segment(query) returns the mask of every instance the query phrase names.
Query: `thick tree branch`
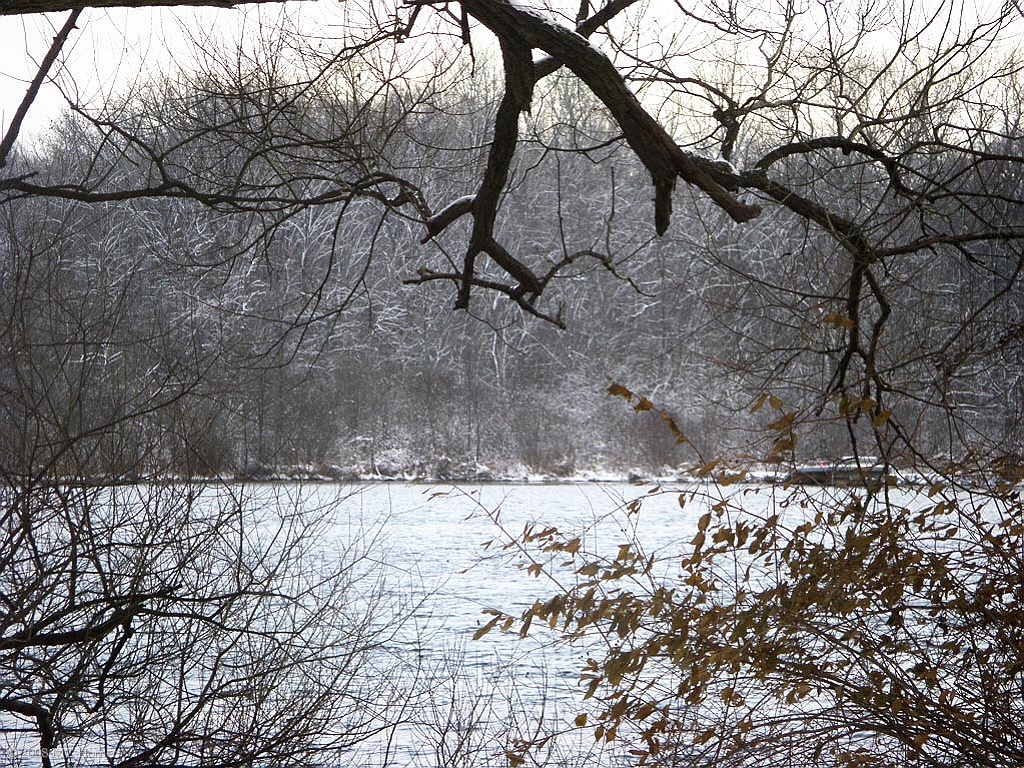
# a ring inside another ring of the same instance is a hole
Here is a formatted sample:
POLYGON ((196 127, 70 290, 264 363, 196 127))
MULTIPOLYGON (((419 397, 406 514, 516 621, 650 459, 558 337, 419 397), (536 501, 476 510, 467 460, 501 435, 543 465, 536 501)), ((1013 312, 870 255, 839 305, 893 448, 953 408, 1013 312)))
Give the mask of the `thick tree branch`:
POLYGON ((19 134, 24 120, 52 66, 74 28, 81 13, 80 8, 72 11, 65 23, 54 39, 51 45, 16 112, 0 145, 0 168, 5 167, 10 153, 19 134))
POLYGON ((127 622, 141 609, 141 604, 133 603, 113 611, 109 618, 99 623, 65 631, 47 632, 38 632, 32 627, 0 639, 0 651, 17 650, 32 647, 44 647, 73 645, 102 638, 127 622))
POLYGON ((484 244, 483 249, 493 260, 514 278, 518 281, 520 292, 525 295, 529 295, 535 298, 542 292, 544 284, 531 269, 515 258, 499 243, 492 238, 484 244))
POLYGON ((863 155, 875 161, 884 167, 890 178, 890 182, 896 191, 907 196, 916 196, 915 192, 904 184, 902 177, 902 171, 899 161, 880 150, 865 143, 855 141, 839 136, 828 136, 793 142, 775 148, 762 157, 755 165, 756 169, 766 171, 775 163, 790 156, 819 151, 825 149, 837 149, 845 154, 856 153, 863 155))
POLYGON ((439 235, 452 223, 464 215, 472 212, 475 198, 473 195, 467 195, 453 201, 440 211, 429 217, 426 222, 426 233, 421 240, 422 245, 439 235))
POLYGON ((168 198, 192 200, 211 208, 239 211, 274 211, 303 206, 319 206, 345 202, 360 196, 371 197, 396 208, 410 203, 422 216, 426 208, 418 189, 389 174, 372 174, 351 182, 337 181, 338 186, 314 194, 284 193, 281 185, 268 186, 265 190, 258 187, 225 192, 199 189, 176 179, 152 186, 105 190, 66 184, 53 185, 37 184, 29 180, 31 174, 0 180, 0 192, 13 192, 26 196, 58 198, 86 203, 102 203, 155 198, 168 198), (398 194, 390 197, 379 190, 380 185, 395 184, 403 187, 398 194))
POLYGON ((678 177, 698 186, 737 221, 746 221, 759 213, 759 208, 739 202, 732 192, 707 173, 704 166, 680 148, 655 119, 644 110, 610 60, 587 42, 586 37, 635 1, 618 0, 603 7, 591 18, 582 20, 574 32, 544 17, 501 0, 467 0, 462 6, 496 35, 501 47, 505 76, 505 93, 496 115, 488 163, 476 196, 446 207, 440 214, 428 220, 426 240, 436 236, 455 219, 471 211, 473 215, 473 229, 464 260, 456 308, 468 309, 472 285, 481 285, 476 279, 476 258, 484 251, 518 282, 517 295, 539 296, 546 281, 541 281, 532 270, 498 244, 493 235, 497 211, 518 142, 518 123, 521 112, 529 110, 535 81, 566 65, 581 78, 607 107, 622 129, 626 140, 650 172, 655 190, 655 221, 658 234, 664 234, 670 222, 673 190, 678 177), (533 48, 542 49, 549 57, 533 62, 533 48))
POLYGON ((38 704, 8 697, 0 698, 0 711, 10 712, 35 719, 40 738, 41 765, 45 768, 50 768, 51 764, 49 753, 56 742, 56 733, 54 728, 52 714, 47 708, 38 704))
MULTIPOLYGON (((789 187, 770 178, 767 173, 759 169, 734 176, 738 183, 745 188, 760 190, 781 205, 799 216, 814 222, 836 239, 845 250, 857 257, 872 250, 869 242, 861 228, 853 221, 831 211, 821 203, 799 194, 789 187)), ((713 173, 714 169, 708 168, 709 173, 713 173)))
POLYGON ((612 62, 581 35, 547 19, 541 15, 502 0, 464 0, 464 5, 470 13, 502 39, 509 28, 514 29, 516 36, 530 46, 540 49, 574 72, 604 104, 622 129, 627 142, 650 173, 655 190, 655 222, 660 235, 668 229, 671 213, 671 195, 678 177, 698 187, 735 220, 742 222, 756 217, 761 211, 757 206, 742 202, 704 172, 691 155, 683 151, 666 131, 639 103, 612 62))
POLYGON ((475 258, 493 239, 493 230, 499 201, 505 185, 518 141, 518 120, 521 113, 521 94, 517 94, 514 88, 509 88, 507 76, 506 90, 495 118, 495 129, 484 177, 473 202, 473 229, 464 262, 463 271, 464 277, 455 306, 459 309, 465 309, 469 307, 470 289, 475 271, 475 258))

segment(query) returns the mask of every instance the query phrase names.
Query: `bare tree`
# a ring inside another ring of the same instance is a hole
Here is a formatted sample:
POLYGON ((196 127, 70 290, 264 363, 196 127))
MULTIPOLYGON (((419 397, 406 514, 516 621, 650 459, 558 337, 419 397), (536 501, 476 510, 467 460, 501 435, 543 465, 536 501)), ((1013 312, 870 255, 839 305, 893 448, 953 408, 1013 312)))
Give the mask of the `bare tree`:
MULTIPOLYGON (((1021 444, 1019 354, 1021 239, 1020 69, 1010 42, 1020 29, 1017 9, 994 6, 988 18, 956 3, 893 7, 865 2, 846 7, 708 3, 680 11, 690 21, 687 36, 638 24, 615 42, 637 83, 673 99, 692 151, 721 156, 721 178, 759 195, 765 212, 738 235, 721 210, 695 207, 712 283, 700 296, 718 332, 693 348, 713 351, 731 378, 747 381, 732 406, 763 440, 751 458, 784 465, 826 447, 851 453, 862 474, 846 488, 799 488, 799 475, 779 476, 781 487, 748 486, 728 457, 708 455, 693 470, 705 482, 677 495, 683 509, 701 505, 694 532, 665 558, 631 541, 612 555, 586 551, 582 533, 539 526, 505 543, 523 545, 521 566, 553 575, 559 591, 523 612, 517 631, 556 626, 566 640, 600 644, 604 653, 580 670, 599 711, 580 718, 598 739, 625 740, 643 763, 719 766, 808 765, 1015 765, 1021 760, 1020 698, 1003 693, 1021 688, 1019 585, 1021 444), (924 471, 918 488, 900 489, 902 460, 924 471), (735 62, 718 54, 733 40, 735 62)), ((680 442, 692 439, 679 420, 643 395, 616 384, 610 388, 643 414, 656 414, 680 442)), ((640 501, 627 510, 631 520, 643 515, 640 501)))
POLYGON ((413 698, 410 669, 389 669, 380 650, 393 636, 410 607, 393 605, 374 559, 365 559, 372 541, 348 541, 328 555, 323 548, 325 529, 308 497, 266 499, 240 488, 204 489, 189 485, 131 486, 97 489, 26 481, 5 483, 2 570, 4 605, 0 642, 5 673, 0 704, 11 755, 21 747, 48 766, 64 759, 117 765, 150 764, 256 765, 267 763, 306 765, 353 746, 402 719, 396 701, 413 698), (39 739, 37 748, 10 737, 26 727, 39 739))
POLYGON ((187 475, 208 470, 215 457, 211 431, 217 426, 216 393, 225 386, 211 370, 232 360, 199 340, 206 329, 201 318, 190 327, 159 306, 143 312, 137 280, 160 274, 121 248, 132 227, 118 217, 90 221, 76 205, 30 206, 38 224, 31 239, 12 223, 25 201, 5 209, 4 285, 0 293, 2 349, 0 460, 0 724, 5 754, 17 764, 53 765, 84 762, 110 764, 309 765, 349 748, 402 721, 402 702, 416 700, 417 665, 381 652, 413 611, 384 580, 372 533, 349 541, 336 539, 330 515, 345 495, 195 484, 187 475))
MULTIPOLYGON (((756 208, 743 204, 710 175, 708 163, 681 150, 634 97, 609 59, 584 40, 632 4, 614 2, 588 18, 580 17, 576 30, 549 23, 544 17, 501 1, 465 5, 465 13, 477 19, 500 39, 505 64, 506 96, 498 111, 487 169, 475 195, 461 197, 435 212, 417 192, 392 174, 365 170, 339 185, 336 180, 325 189, 310 186, 311 179, 295 180, 288 185, 255 183, 250 168, 230 186, 212 185, 199 169, 200 157, 189 157, 187 173, 143 126, 107 117, 94 121, 104 137, 149 168, 139 179, 111 186, 93 177, 40 184, 24 176, 9 176, 0 187, 11 194, 55 194, 93 202, 153 196, 188 197, 209 206, 264 209, 325 204, 367 195, 393 206, 410 205, 425 224, 428 238, 437 238, 455 219, 470 213, 474 222, 468 250, 457 273, 426 271, 421 280, 450 279, 453 274, 460 286, 457 306, 468 306, 469 291, 477 279, 475 264, 480 253, 486 253, 513 282, 510 286, 490 279, 482 280, 485 286, 505 293, 531 312, 543 288, 557 270, 537 274, 526 261, 508 252, 493 236, 494 223, 515 148, 519 115, 528 109, 535 80, 567 65, 608 109, 624 137, 652 177, 656 191, 656 222, 659 233, 667 229, 675 180, 680 177, 700 188, 734 217, 742 221, 756 215, 756 208), (534 47, 549 55, 535 70, 529 58, 534 47)), ((267 138, 254 148, 247 142, 233 146, 249 153, 257 168, 288 147, 304 147, 321 155, 332 147, 321 138, 295 136, 289 115, 299 111, 312 86, 323 81, 339 60, 350 61, 368 47, 404 40, 417 29, 425 4, 411 6, 405 19, 373 20, 322 69, 289 94, 268 81, 261 92, 271 100, 246 98, 272 135, 282 135, 284 145, 267 138)), ((200 130, 229 138, 236 130, 248 135, 256 126, 237 114, 219 125, 216 120, 200 130)), ((387 72, 387 88, 394 91, 399 72, 387 72)), ((468 41, 468 20, 455 18, 468 41)), ((68 31, 53 44, 59 50, 68 31)), ((440 34, 435 24, 426 33, 440 34)), ((358 150, 350 159, 359 162, 358 150)), ((18 133, 14 124, 8 136, 18 133)))

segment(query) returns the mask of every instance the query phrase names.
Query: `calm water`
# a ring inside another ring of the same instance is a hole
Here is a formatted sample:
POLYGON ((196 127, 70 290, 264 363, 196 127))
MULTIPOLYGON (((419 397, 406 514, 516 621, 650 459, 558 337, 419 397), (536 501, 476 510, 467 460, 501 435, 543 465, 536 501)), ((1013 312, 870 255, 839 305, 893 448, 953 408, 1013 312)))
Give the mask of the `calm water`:
MULTIPOLYGON (((541 555, 541 573, 528 573, 526 554, 503 545, 534 523, 582 538, 583 551, 613 556, 622 544, 638 542, 646 554, 658 554, 663 576, 673 579, 674 555, 687 550, 701 516, 716 502, 751 512, 801 516, 800 492, 754 486, 662 488, 622 485, 493 485, 462 487, 390 484, 343 488, 331 485, 292 486, 278 484, 212 488, 207 491, 210 503, 248 505, 263 509, 303 508, 326 523, 318 545, 322 557, 335 560, 344 551, 367 552, 369 568, 383 578, 383 591, 351 594, 346 600, 381 600, 394 611, 380 621, 399 620, 400 626, 374 656, 357 674, 380 687, 373 695, 408 704, 400 723, 348 753, 330 757, 330 764, 398 768, 483 768, 508 765, 501 746, 555 731, 565 732, 534 756, 543 766, 578 765, 607 768, 627 762, 620 741, 595 743, 591 731, 572 727, 575 717, 588 710, 578 676, 587 656, 587 647, 566 645, 544 627, 535 626, 528 637, 495 631, 475 641, 473 633, 488 620, 487 609, 517 616, 537 599, 549 597, 565 586, 556 579, 573 579, 573 568, 557 568, 566 555, 541 555), (643 499, 641 512, 632 502, 643 499)), ((22 750, 28 766, 38 753, 35 736, 29 733, 11 735, 0 751, 22 750)), ((144 500, 148 491, 142 486, 109 492, 144 500)), ((89 744, 81 744, 76 765, 88 765, 89 744)), ((846 492, 817 489, 813 494, 846 492)))
MULTIPOLYGON (((480 640, 472 640, 473 632, 489 619, 486 608, 517 615, 539 598, 553 595, 559 587, 549 574, 570 578, 571 569, 545 569, 539 577, 525 571, 523 554, 499 546, 533 522, 582 535, 585 550, 613 555, 621 544, 639 540, 647 553, 664 556, 682 551, 695 534, 698 519, 723 493, 708 495, 708 487, 681 489, 623 485, 492 485, 459 488, 395 484, 362 487, 350 498, 329 507, 339 539, 370 530, 379 531, 383 565, 394 589, 424 597, 415 628, 400 641, 396 650, 432 669, 447 669, 451 676, 436 687, 466 711, 455 712, 459 735, 453 738, 450 722, 419 722, 351 757, 351 763, 422 767, 444 765, 508 765, 495 747, 518 735, 527 736, 539 721, 548 729, 572 731, 571 721, 586 709, 578 677, 587 649, 556 644, 543 627, 522 640, 514 633, 491 632, 480 640), (629 512, 629 503, 642 498, 642 512, 629 512), (453 739, 469 758, 454 757, 453 739)), ((562 736, 545 757, 547 764, 610 765, 626 761, 614 751, 619 744, 596 746, 589 729, 562 736)), ((770 487, 731 487, 727 493, 750 509, 764 509, 774 498, 770 487)))

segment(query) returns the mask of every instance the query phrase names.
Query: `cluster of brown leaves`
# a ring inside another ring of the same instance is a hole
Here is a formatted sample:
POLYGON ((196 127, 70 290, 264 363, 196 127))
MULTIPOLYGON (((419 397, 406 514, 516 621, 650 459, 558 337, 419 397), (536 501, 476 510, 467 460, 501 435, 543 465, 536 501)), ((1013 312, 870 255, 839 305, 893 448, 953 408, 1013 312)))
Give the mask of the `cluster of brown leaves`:
MULTIPOLYGON (((596 740, 623 740, 640 763, 706 766, 805 765, 830 766, 1016 766, 1024 763, 1024 515, 1017 492, 981 495, 938 485, 924 491, 788 489, 782 493, 748 486, 712 501, 706 488, 680 493, 680 505, 704 504, 694 537, 680 546, 674 571, 667 576, 660 560, 627 543, 607 558, 585 551, 579 535, 548 527, 529 528, 516 540, 521 551, 565 556, 556 565, 572 575, 570 588, 535 603, 519 617, 497 614, 477 635, 499 628, 526 634, 541 625, 593 650, 581 675, 582 695, 597 707, 576 718, 577 727, 592 728, 596 740)), ((519 743, 507 752, 514 765, 523 760, 531 745, 519 743)), ((643 514, 639 500, 628 511, 643 514)))

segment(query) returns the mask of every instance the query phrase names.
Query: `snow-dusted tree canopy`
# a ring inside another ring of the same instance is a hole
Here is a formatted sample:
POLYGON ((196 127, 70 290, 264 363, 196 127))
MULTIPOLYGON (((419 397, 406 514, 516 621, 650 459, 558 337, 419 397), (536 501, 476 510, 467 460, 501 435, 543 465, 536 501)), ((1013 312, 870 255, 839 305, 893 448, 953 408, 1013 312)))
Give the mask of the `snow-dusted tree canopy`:
MULTIPOLYGON (((977 9, 957 2, 896 8, 871 3, 800 7, 787 2, 648 6, 634 1, 526 6, 501 0, 457 3, 340 4, 310 29, 282 15, 231 50, 197 44, 194 61, 102 101, 80 102, 61 57, 91 12, 71 10, 26 94, 24 108, 47 77, 62 85, 70 112, 46 140, 17 148, 21 112, 4 136, 0 190, 10 212, 45 207, 29 235, 12 218, 11 242, 43 237, 38 222, 57 218, 49 243, 67 241, 66 215, 128 217, 133 237, 112 247, 121 259, 141 259, 212 286, 203 311, 244 329, 231 343, 234 356, 298 361, 335 346, 356 347, 351 334, 333 335, 363 309, 370 328, 398 328, 391 305, 400 283, 424 285, 411 316, 433 314, 442 286, 452 286, 456 307, 499 327, 509 321, 491 297, 502 296, 525 313, 602 338, 609 353, 577 349, 557 356, 591 361, 594 371, 693 370, 675 390, 677 403, 703 402, 700 413, 734 413, 766 391, 781 391, 812 413, 825 405, 886 424, 892 442, 915 447, 922 429, 933 452, 972 442, 971 430, 932 435, 951 403, 1005 421, 995 442, 1013 433, 1012 406, 997 418, 982 403, 1014 401, 1017 377, 988 376, 995 369, 1013 371, 1021 219, 1020 78, 1013 47, 1021 15, 1010 6, 977 9), (606 282, 630 296, 621 307, 603 297, 606 282), (673 338, 619 347, 619 330, 632 338, 673 338)), ((635 381, 660 390, 664 383, 641 373, 635 381)), ((463 404, 458 421, 477 411, 463 404)))

